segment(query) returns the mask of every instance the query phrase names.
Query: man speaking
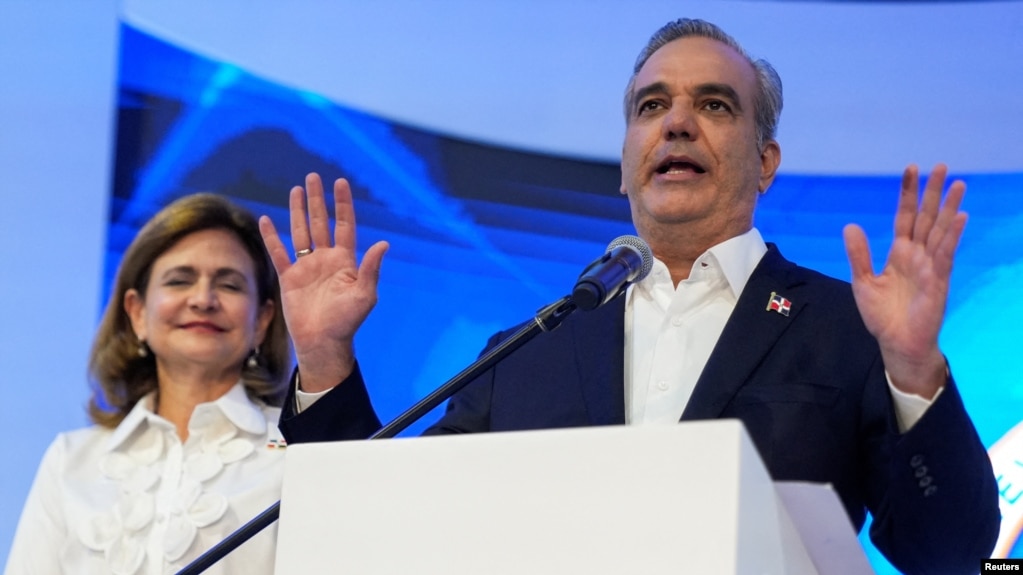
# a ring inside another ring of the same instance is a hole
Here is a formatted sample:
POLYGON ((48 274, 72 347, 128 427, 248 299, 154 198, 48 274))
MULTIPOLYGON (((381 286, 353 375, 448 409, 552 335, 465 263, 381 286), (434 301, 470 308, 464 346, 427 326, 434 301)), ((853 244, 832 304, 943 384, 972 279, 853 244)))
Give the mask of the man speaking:
MULTIPOLYGON (((798 480, 833 484, 857 530, 870 510, 874 517, 871 539, 893 564, 906 573, 975 572, 994 544, 998 529, 997 489, 987 455, 970 421, 938 343, 954 254, 967 219, 959 209, 966 185, 956 180, 945 190, 946 168, 935 167, 921 191, 917 167, 905 170, 896 214, 894 240, 884 270, 874 274, 864 232, 848 225, 843 234, 852 271, 852 286, 789 262, 752 227, 757 200, 771 186, 782 157, 775 135, 782 105, 781 80, 768 62, 751 58, 737 42, 711 23, 683 18, 658 29, 639 56, 625 94, 626 133, 623 147, 621 192, 628 197, 634 226, 653 251, 652 271, 619 297, 592 311, 573 314, 557 330, 540 335, 457 393, 429 434, 481 432, 617 424, 641 425, 733 417, 743 421, 774 480, 798 480)), ((292 240, 301 257, 292 260, 266 217, 260 225, 281 280, 284 309, 299 361, 297 387, 282 416, 281 428, 290 442, 364 438, 379 426, 355 362, 353 336, 375 303, 377 278, 386 243, 372 246, 356 266, 354 215, 347 181, 334 183, 337 225, 333 242, 320 178, 311 173, 304 187, 291 190, 292 240)), ((493 336, 491 348, 511 332, 493 336)))

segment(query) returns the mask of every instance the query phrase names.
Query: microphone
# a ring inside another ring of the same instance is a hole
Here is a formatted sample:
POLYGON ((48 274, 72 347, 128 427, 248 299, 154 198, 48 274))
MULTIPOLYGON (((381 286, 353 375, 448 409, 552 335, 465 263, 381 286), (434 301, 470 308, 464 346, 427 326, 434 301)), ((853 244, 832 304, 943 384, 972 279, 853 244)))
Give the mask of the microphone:
POLYGON ((572 292, 572 300, 581 310, 593 310, 620 295, 629 283, 640 281, 648 275, 652 267, 653 261, 652 251, 646 242, 637 236, 625 235, 614 239, 608 246, 604 255, 593 262, 583 270, 572 292))

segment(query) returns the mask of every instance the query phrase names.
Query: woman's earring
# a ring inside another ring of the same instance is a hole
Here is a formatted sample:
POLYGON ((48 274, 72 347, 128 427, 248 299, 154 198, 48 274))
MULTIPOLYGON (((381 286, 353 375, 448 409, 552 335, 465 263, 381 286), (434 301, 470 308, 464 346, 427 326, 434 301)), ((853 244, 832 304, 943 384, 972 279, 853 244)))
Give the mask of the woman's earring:
POLYGON ((249 369, 257 369, 259 366, 259 347, 257 346, 252 352, 248 358, 246 364, 249 369))
POLYGON ((144 339, 140 339, 139 342, 137 352, 138 357, 145 358, 149 356, 149 349, 147 344, 144 339))

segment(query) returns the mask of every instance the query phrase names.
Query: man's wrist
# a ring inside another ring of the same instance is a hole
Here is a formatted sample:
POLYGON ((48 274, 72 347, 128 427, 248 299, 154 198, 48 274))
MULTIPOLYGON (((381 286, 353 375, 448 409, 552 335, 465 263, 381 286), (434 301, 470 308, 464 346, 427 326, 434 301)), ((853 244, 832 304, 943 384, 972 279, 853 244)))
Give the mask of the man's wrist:
POLYGON ((294 395, 295 399, 294 410, 296 414, 301 413, 307 409, 333 389, 332 387, 316 392, 310 392, 302 389, 301 380, 301 374, 299 370, 295 371, 295 391, 294 395))

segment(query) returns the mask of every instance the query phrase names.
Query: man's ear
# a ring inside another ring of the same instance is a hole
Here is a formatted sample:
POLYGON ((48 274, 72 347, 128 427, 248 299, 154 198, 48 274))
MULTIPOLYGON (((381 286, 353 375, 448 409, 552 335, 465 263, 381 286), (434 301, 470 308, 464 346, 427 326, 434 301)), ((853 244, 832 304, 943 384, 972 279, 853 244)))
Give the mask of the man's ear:
POLYGON ((774 180, 781 161, 781 153, 780 146, 776 141, 772 140, 766 143, 760 155, 761 165, 761 173, 758 185, 758 191, 762 194, 766 192, 774 180))
MULTIPOLYGON (((626 185, 625 178, 624 170, 621 165, 621 162, 619 162, 621 179, 620 184, 620 194, 627 196, 628 192, 626 185)), ((624 159, 625 146, 623 142, 622 153, 622 158, 624 159)))

